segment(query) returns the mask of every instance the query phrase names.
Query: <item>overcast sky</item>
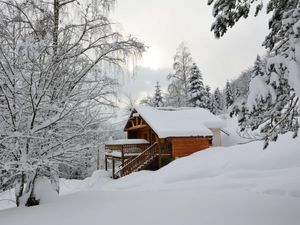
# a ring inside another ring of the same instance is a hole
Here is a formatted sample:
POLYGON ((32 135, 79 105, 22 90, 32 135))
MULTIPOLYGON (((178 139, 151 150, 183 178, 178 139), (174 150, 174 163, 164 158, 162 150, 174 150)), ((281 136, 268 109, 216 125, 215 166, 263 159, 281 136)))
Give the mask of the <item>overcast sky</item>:
POLYGON ((207 5, 207 0, 119 0, 113 13, 113 19, 122 24, 122 31, 126 34, 131 34, 145 43, 149 48, 143 60, 138 64, 146 68, 138 70, 136 79, 125 83, 124 92, 136 99, 140 99, 142 95, 153 92, 154 86, 156 81, 160 81, 164 89, 167 85, 166 76, 171 70, 174 55, 178 46, 182 41, 186 42, 192 54, 193 59, 198 65, 203 74, 204 82, 214 88, 218 87, 222 88, 227 80, 237 77, 241 71, 252 65, 258 53, 262 55, 265 51, 261 44, 268 31, 267 25, 268 17, 263 14, 255 18, 251 17, 245 20, 243 19, 220 40, 215 39, 213 33, 209 31, 213 21, 212 12, 212 7, 207 5))

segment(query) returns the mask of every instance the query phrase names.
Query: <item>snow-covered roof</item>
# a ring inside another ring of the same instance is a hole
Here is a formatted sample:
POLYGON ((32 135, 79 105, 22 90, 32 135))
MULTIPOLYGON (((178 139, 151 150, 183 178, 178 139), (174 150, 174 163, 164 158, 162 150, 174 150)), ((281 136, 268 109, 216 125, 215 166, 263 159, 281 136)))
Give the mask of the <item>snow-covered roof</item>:
POLYGON ((179 108, 165 107, 161 107, 155 108, 147 106, 136 106, 135 109, 137 113, 141 116, 160 138, 173 137, 201 136, 213 136, 211 129, 216 128, 222 128, 224 125, 224 121, 219 118, 211 113, 206 109, 190 107, 179 108))
POLYGON ((146 140, 142 139, 121 139, 117 140, 110 140, 105 144, 108 145, 117 145, 132 144, 148 144, 150 143, 146 140))

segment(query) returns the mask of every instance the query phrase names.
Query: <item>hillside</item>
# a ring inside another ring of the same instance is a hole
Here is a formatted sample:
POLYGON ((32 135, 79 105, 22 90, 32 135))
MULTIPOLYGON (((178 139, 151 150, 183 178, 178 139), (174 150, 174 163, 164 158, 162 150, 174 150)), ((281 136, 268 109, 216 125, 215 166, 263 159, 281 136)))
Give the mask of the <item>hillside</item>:
POLYGON ((300 138, 291 139, 289 134, 279 138, 278 143, 272 143, 268 149, 263 151, 261 142, 256 142, 228 147, 212 148, 175 161, 162 169, 154 172, 146 171, 138 172, 118 180, 111 180, 106 172, 96 171, 92 177, 82 181, 62 180, 62 196, 55 200, 33 208, 14 208, 0 211, 1 224, 9 225, 22 224, 32 225, 37 224, 51 225, 56 224, 68 225, 87 224, 129 224, 164 224, 227 225, 251 225, 255 224, 268 225, 295 225, 299 223, 300 200, 300 138))

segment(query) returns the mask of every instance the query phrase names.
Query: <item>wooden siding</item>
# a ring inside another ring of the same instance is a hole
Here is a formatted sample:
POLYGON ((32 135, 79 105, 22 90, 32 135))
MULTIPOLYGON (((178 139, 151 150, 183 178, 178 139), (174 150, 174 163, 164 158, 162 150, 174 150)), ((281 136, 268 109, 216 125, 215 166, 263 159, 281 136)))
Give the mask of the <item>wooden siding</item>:
POLYGON ((127 131, 128 136, 127 134, 128 139, 144 139, 152 143, 150 139, 150 128, 148 127, 144 127, 142 128, 141 128, 133 130, 127 131))
POLYGON ((148 141, 150 141, 149 134, 149 127, 145 127, 145 128, 138 129, 136 130, 137 132, 137 138, 140 139, 144 139, 148 141))
POLYGON ((210 146, 208 137, 177 137, 175 138, 171 138, 172 148, 172 154, 173 158, 186 156, 198 151, 201 150, 208 148, 210 146))
POLYGON ((146 126, 142 128, 138 128, 130 130, 127 130, 127 138, 130 139, 144 139, 148 141, 152 144, 157 141, 158 141, 157 136, 155 133, 148 124, 145 124, 146 126))
POLYGON ((162 144, 166 142, 172 145, 172 158, 181 157, 189 155, 193 153, 207 148, 211 145, 210 141, 212 137, 175 137, 163 139, 160 139, 159 141, 158 137, 148 124, 141 118, 141 117, 136 120, 139 121, 143 121, 143 127, 137 126, 130 127, 131 123, 130 122, 125 130, 126 130, 128 134, 128 139, 144 139, 148 141, 152 144, 156 142, 158 142, 162 144))

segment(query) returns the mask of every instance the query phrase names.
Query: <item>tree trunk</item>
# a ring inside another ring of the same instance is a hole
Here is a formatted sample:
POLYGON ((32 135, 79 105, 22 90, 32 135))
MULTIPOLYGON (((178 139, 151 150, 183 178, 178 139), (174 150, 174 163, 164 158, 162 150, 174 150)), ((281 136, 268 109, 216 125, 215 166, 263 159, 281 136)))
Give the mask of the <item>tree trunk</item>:
POLYGON ((16 204, 18 206, 20 206, 20 200, 23 194, 25 182, 25 175, 26 174, 22 173, 18 183, 16 186, 15 192, 16 204))
POLYGON ((54 0, 53 5, 53 10, 54 16, 53 21, 54 19, 53 34, 53 51, 55 57, 57 55, 58 39, 59 20, 59 0, 54 0))
POLYGON ((37 200, 34 194, 34 189, 35 183, 37 176, 37 171, 36 171, 30 176, 26 176, 26 174, 24 173, 22 174, 18 185, 16 189, 16 204, 18 207, 21 206, 28 206, 26 207, 32 206, 39 205, 40 201, 38 198, 37 200))

